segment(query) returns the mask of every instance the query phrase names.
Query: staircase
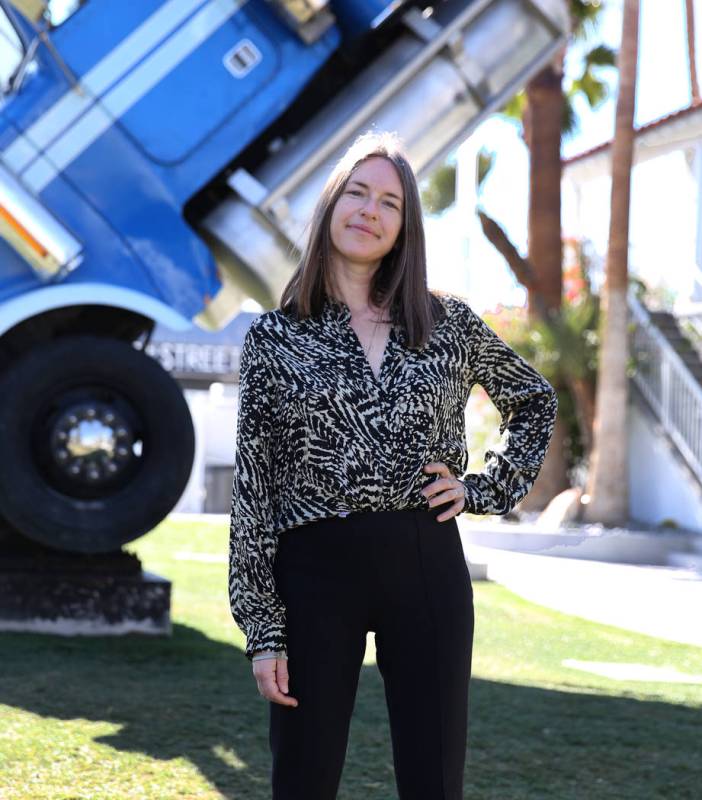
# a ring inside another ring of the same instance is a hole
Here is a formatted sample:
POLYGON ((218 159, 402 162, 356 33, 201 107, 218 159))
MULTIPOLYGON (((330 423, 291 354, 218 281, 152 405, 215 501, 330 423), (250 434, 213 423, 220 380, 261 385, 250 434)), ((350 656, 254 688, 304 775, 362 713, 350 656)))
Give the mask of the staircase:
MULTIPOLYGON (((636 369, 632 381, 645 400, 650 410, 698 483, 702 488, 702 354, 684 334, 675 316, 665 311, 649 311, 630 291, 629 307, 632 326, 630 330, 630 351, 636 363, 636 369)), ((672 553, 667 557, 670 565, 695 570, 702 574, 702 535, 694 538, 688 549, 672 553)))
POLYGON ((691 374, 702 387, 702 353, 693 344, 681 329, 677 317, 669 312, 663 311, 648 311, 649 318, 682 360, 691 374))

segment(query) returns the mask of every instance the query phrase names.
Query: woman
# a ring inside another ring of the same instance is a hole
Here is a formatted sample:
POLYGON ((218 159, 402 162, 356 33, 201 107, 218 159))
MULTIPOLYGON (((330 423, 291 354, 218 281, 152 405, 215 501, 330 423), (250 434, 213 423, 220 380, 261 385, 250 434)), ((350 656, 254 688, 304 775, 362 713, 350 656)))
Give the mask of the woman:
POLYGON ((473 629, 473 595, 455 518, 460 512, 505 514, 527 494, 539 472, 552 434, 558 401, 549 383, 506 344, 459 297, 428 292, 422 217, 416 179, 394 135, 371 133, 358 138, 333 170, 317 203, 303 260, 283 293, 280 307, 256 318, 246 335, 241 357, 235 474, 232 505, 229 590, 233 617, 244 632, 259 692, 270 701, 273 800, 330 800, 336 796, 346 750, 349 724, 368 631, 374 631, 378 666, 384 680, 397 785, 401 800, 459 800, 462 796, 473 629), (473 384, 482 384, 501 413, 505 448, 487 452, 484 472, 467 475, 464 410, 473 384))

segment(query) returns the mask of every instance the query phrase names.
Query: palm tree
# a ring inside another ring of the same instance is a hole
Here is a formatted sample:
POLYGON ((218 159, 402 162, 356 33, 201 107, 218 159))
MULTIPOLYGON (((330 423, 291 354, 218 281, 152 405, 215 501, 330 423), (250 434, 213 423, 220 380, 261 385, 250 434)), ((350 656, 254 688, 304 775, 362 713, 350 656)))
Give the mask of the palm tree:
POLYGON ((611 209, 605 283, 601 291, 601 344, 598 374, 593 446, 586 492, 581 501, 586 502, 582 516, 585 521, 615 524, 627 521, 629 504, 627 455, 628 449, 626 416, 628 393, 627 361, 628 357, 627 321, 628 253, 631 172, 634 140, 634 118, 638 51, 639 0, 625 0, 619 67, 619 89, 617 102, 615 133, 611 153, 612 173, 611 209))
POLYGON ((698 82, 696 62, 695 25, 694 0, 685 0, 686 22, 689 72, 691 93, 691 100, 693 104, 700 102, 700 91, 698 82))
MULTIPOLYGON (((592 108, 598 105, 607 97, 607 85, 598 77, 597 68, 615 65, 616 55, 609 47, 599 44, 586 53, 581 74, 564 89, 563 82, 565 48, 532 79, 525 89, 508 104, 505 110, 509 116, 521 119, 524 139, 530 154, 530 173, 527 258, 523 259, 496 224, 484 212, 480 212, 484 234, 502 252, 511 251, 510 263, 518 279, 527 288, 529 317, 533 320, 557 321, 562 305, 561 180, 561 140, 577 128, 573 102, 576 96, 584 96, 592 108), (523 262, 518 273, 513 268, 517 259, 523 262)), ((554 497, 569 486, 566 469, 565 442, 567 431, 563 419, 558 417, 550 446, 538 478, 530 493, 520 506, 522 510, 541 509, 554 497)), ((573 39, 586 41, 595 31, 602 4, 588 0, 570 0, 573 39)), ((564 374, 555 388, 569 390, 579 410, 579 418, 587 427, 591 420, 591 410, 594 406, 594 385, 564 374)), ((584 441, 589 441, 589 429, 580 431, 584 441)))

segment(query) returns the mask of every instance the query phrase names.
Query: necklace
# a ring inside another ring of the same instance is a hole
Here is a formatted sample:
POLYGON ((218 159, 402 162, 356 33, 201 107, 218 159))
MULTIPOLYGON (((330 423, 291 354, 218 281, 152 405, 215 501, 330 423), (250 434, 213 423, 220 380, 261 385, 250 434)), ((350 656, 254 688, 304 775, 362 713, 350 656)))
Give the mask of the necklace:
POLYGON ((369 355, 372 349, 373 344, 376 332, 378 327, 378 323, 377 319, 376 319, 369 345, 367 351, 365 347, 363 349, 367 360, 369 360, 369 355))

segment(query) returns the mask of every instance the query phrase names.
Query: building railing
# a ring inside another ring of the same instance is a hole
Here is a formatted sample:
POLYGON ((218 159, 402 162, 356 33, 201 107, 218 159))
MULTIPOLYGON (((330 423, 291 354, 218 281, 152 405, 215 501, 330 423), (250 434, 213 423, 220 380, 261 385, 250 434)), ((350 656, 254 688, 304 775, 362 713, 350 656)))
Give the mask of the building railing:
POLYGON ((676 309, 675 314, 677 320, 693 347, 702 358, 702 303, 695 303, 682 310, 676 309))
POLYGON ((690 466, 698 480, 702 483, 702 388, 691 373, 683 360, 650 319, 649 313, 630 290, 628 298, 631 320, 634 324, 630 336, 630 350, 637 364, 633 380, 658 417, 665 430, 690 466))

